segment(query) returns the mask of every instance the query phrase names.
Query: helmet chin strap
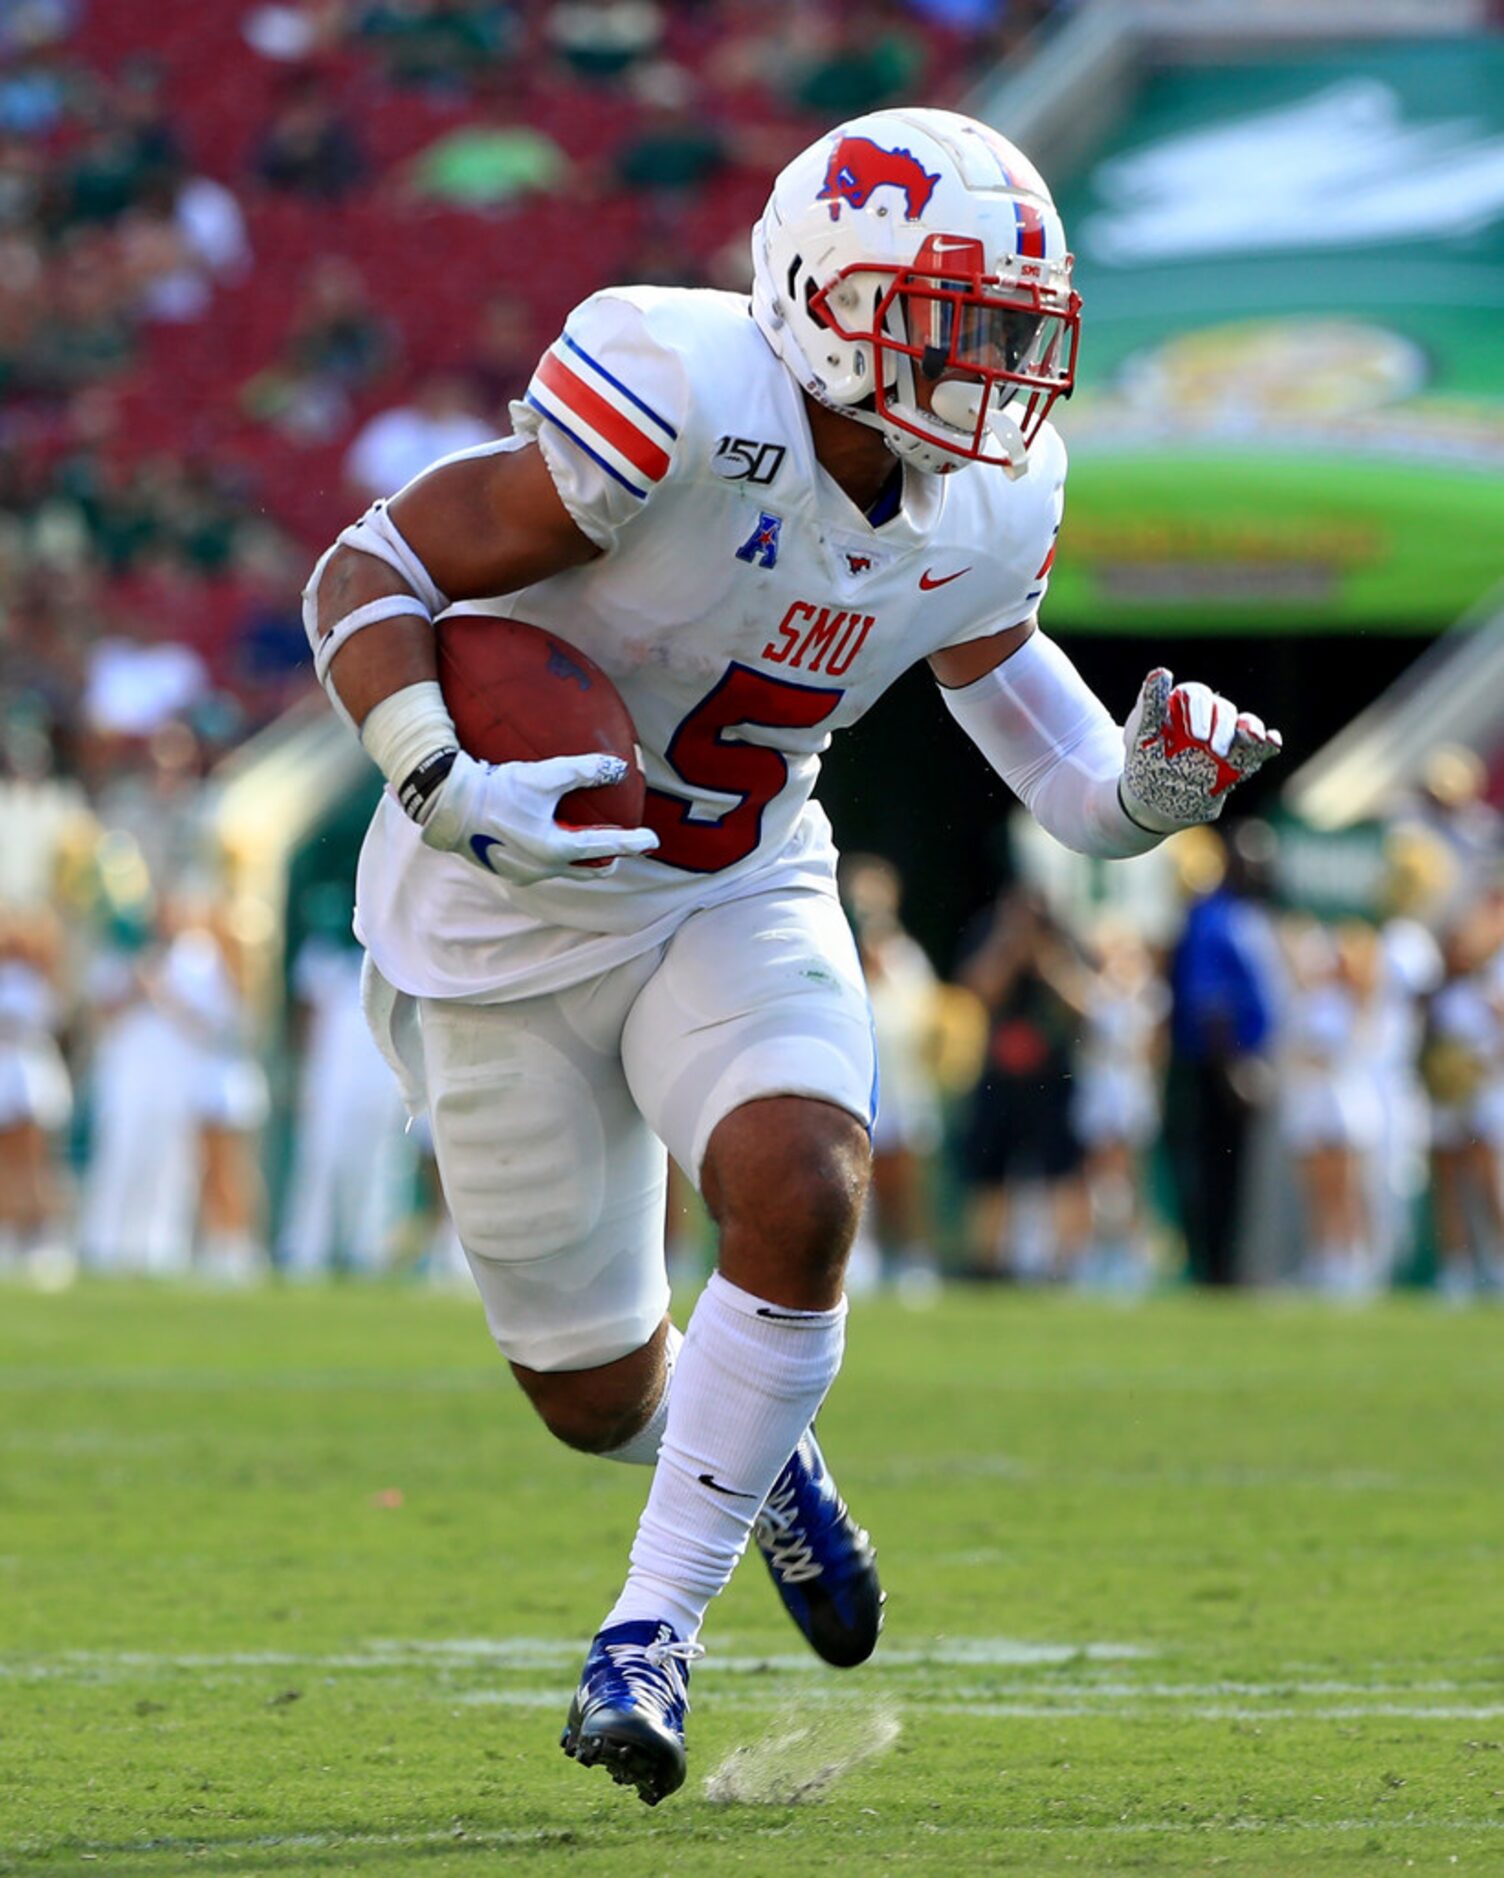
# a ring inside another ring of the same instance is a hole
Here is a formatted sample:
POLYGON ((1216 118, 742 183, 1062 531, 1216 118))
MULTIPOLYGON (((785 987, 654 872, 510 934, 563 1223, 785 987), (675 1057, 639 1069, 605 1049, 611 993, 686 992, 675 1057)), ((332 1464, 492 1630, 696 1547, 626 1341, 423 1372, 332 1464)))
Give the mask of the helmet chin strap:
MULTIPOLYGON (((974 437, 986 392, 981 383, 952 378, 936 384, 931 394, 931 411, 943 424, 960 430, 968 440, 974 437)), ((1002 467, 1011 480, 1027 474, 1028 460, 1021 428, 1005 407, 993 405, 987 412, 984 429, 994 444, 1009 459, 1002 467)))
MULTIPOLYGON (((975 436, 984 388, 978 382, 955 379, 933 385, 928 413, 920 408, 916 397, 913 363, 907 355, 897 356, 893 408, 926 430, 932 427, 930 436, 918 435, 877 419, 890 450, 903 460, 932 473, 944 473, 966 467, 975 459, 949 448, 934 435, 935 431, 953 431, 959 444, 969 449, 975 436)), ((999 452, 1007 457, 1002 471, 1011 481, 1026 475, 1029 465, 1021 428, 1005 408, 993 408, 987 414, 985 431, 999 452)))

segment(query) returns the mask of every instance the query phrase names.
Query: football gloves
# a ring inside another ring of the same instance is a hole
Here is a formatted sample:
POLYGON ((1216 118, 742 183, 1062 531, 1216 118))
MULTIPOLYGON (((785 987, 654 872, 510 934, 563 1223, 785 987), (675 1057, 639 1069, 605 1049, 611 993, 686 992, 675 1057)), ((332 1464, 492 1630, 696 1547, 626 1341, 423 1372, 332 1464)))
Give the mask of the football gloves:
POLYGON ((460 751, 428 805, 422 821, 422 839, 429 847, 457 854, 513 885, 526 885, 587 869, 588 880, 610 875, 619 856, 648 854, 659 845, 651 829, 608 826, 573 828, 556 820, 561 799, 575 789, 611 786, 628 772, 624 760, 605 754, 554 757, 541 761, 485 764, 460 751))
POLYGON ((1160 667, 1148 675, 1125 728, 1126 762, 1118 789, 1126 814, 1147 831, 1164 834, 1217 819, 1232 787, 1256 772, 1267 759, 1281 751, 1283 738, 1251 714, 1239 713, 1229 701, 1198 682, 1175 684, 1171 672, 1160 667))

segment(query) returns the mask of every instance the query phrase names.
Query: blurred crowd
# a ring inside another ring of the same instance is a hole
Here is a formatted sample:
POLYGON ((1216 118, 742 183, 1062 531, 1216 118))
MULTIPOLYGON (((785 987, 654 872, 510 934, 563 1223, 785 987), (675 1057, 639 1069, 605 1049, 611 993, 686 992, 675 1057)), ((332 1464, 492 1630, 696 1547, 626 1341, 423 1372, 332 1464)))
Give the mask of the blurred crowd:
POLYGON ((1168 845, 1179 903, 1161 943, 1144 936, 1163 924, 1114 909, 1054 908, 1040 887, 1012 883, 961 937, 951 985, 942 985, 900 921, 897 871, 874 856, 847 859, 844 888, 872 988, 887 1112, 873 1138, 877 1177, 857 1278, 924 1290, 943 1270, 976 1278, 1076 1285, 1132 1294, 1170 1278, 1208 1285, 1287 1285, 1357 1301, 1398 1284, 1428 1283, 1447 1302, 1504 1294, 1504 819, 1484 800, 1484 767, 1466 750, 1435 751, 1423 785, 1386 823, 1365 907, 1322 917, 1291 902, 1277 830, 1262 822, 1188 832, 1168 845))
POLYGON ((7 0, 0 26, 0 723, 21 714, 48 734, 65 768, 88 772, 95 736, 143 736, 176 719, 221 748, 275 717, 308 683, 296 594, 310 558, 350 516, 442 453, 494 435, 569 306, 609 278, 744 285, 746 233, 773 170, 820 122, 904 95, 950 99, 1054 10, 1047 0, 767 0, 243 0, 158 0, 147 19, 97 0, 7 0))
MULTIPOLYGON (((1291 904, 1278 831, 1262 821, 1178 836, 1168 850, 1173 916, 1144 920, 1125 907, 1053 905, 1045 886, 1014 878, 960 935, 945 979, 904 923, 899 870, 878 855, 847 856, 840 885, 871 987, 882 1081, 871 1202, 851 1268, 854 1291, 888 1284, 917 1299, 947 1278, 1071 1285, 1131 1296, 1163 1282, 1296 1286, 1354 1301, 1399 1284, 1427 1284, 1450 1303, 1504 1292, 1504 831, 1475 758, 1449 749, 1382 831, 1382 867, 1368 908, 1325 918, 1291 904)), ((0 819, 28 836, 5 847, 0 883, 0 1268, 23 1265, 39 1283, 64 1282, 75 1270, 183 1274, 239 1284, 267 1275, 463 1273, 421 1124, 411 1128, 360 1012, 360 954, 349 935, 350 883, 325 879, 302 889, 291 956, 269 949, 265 910, 216 888, 213 832, 189 750, 156 739, 151 777, 91 802, 71 786, 12 778, 0 787, 0 819)), ((703 1271, 708 1250, 703 1217, 681 1190, 670 1214, 670 1257, 681 1276, 703 1271)))
MULTIPOLYGON (((0 8, 0 1262, 61 1283, 75 1268, 253 1277, 458 1267, 420 1127, 410 1130, 361 1020, 347 886, 311 891, 280 957, 277 912, 238 885, 214 817, 216 765, 314 691, 298 607, 306 567, 337 526, 438 455, 494 434, 569 305, 606 279, 743 286, 746 234, 774 167, 825 122, 906 96, 953 100, 1063 6, 1056 0, 243 0, 154 0, 149 24, 93 0, 13 0, 0 8)), ((936 967, 903 923, 901 879, 879 856, 849 862, 843 887, 873 989, 883 1081, 872 1208, 854 1271, 922 1294, 943 1272, 1132 1289, 1182 1273, 1207 1284, 1290 1281, 1349 1297, 1419 1274, 1456 1299, 1499 1284, 1504 1103, 1504 978, 1497 822, 1463 756, 1395 814, 1389 885, 1356 919, 1290 912, 1258 830, 1183 846, 1183 904, 1166 931, 1010 885, 936 967)), ((702 1222, 681 1202, 674 1242, 682 1263, 704 1262, 702 1222)))

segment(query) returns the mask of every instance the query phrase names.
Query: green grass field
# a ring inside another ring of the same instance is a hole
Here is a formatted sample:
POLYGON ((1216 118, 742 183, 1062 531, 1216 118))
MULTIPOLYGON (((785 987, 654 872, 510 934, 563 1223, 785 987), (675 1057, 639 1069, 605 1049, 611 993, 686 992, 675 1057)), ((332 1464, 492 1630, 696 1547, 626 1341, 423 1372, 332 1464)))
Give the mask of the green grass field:
POLYGON ((0 1872, 467 1874, 544 1869, 620 1877, 701 1872, 1336 1873, 1504 1871, 1504 1315, 1442 1313, 1421 1298, 1349 1315, 1284 1301, 1165 1299, 1129 1311, 1058 1298, 952 1293, 924 1314, 881 1301, 853 1311, 848 1363, 822 1427, 841 1485, 878 1540, 891 1596, 886 1640, 873 1664, 842 1676, 807 1659, 754 1558, 713 1611, 694 1688, 690 1784, 656 1811, 560 1755, 556 1741, 582 1647, 614 1594, 647 1476, 565 1453, 535 1426, 466 1300, 391 1287, 234 1296, 89 1284, 57 1298, 0 1290, 0 1872))

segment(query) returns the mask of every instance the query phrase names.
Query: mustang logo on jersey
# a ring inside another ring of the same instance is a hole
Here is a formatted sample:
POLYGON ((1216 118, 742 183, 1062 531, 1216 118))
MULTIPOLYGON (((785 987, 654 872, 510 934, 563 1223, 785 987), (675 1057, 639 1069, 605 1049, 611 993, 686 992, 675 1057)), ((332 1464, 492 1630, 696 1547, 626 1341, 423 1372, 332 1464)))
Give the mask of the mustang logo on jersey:
POLYGON ((720 438, 711 459, 711 467, 717 475, 731 481, 744 481, 753 486, 767 486, 776 478, 788 453, 785 445, 726 435, 720 438))
POLYGON ((829 202, 831 221, 838 220, 843 201, 854 209, 863 209, 875 190, 888 186, 901 190, 906 200, 906 220, 916 220, 924 211, 941 176, 927 172, 909 150, 903 148, 887 149, 862 136, 842 136, 837 142, 829 159, 824 184, 817 199, 829 202))
POLYGON ((833 677, 844 676, 860 652, 875 621, 874 615, 800 602, 791 605, 776 630, 783 644, 770 640, 760 654, 765 659, 833 677))
POLYGON ((757 523, 748 539, 737 549, 735 558, 750 565, 755 563, 766 569, 772 569, 777 563, 781 518, 775 514, 760 512, 757 523))

